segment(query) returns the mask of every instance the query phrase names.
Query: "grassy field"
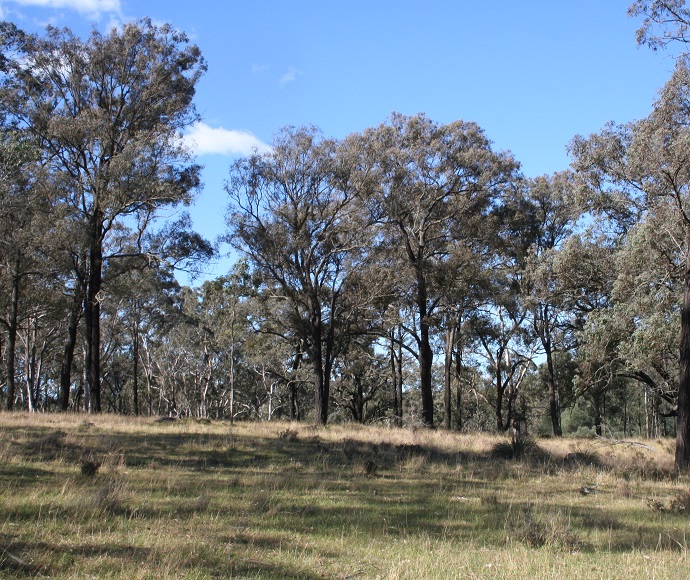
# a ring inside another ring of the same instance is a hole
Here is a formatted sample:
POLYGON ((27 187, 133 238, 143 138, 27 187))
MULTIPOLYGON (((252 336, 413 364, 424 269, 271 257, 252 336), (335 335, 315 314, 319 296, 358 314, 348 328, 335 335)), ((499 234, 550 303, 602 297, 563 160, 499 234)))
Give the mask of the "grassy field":
POLYGON ((686 578, 690 572, 690 478, 673 474, 673 441, 646 441, 651 449, 596 440, 543 440, 517 447, 500 437, 351 426, 317 427, 287 423, 229 424, 191 419, 171 422, 105 416, 0 414, 0 577, 47 576, 58 578, 114 577, 139 578, 508 578, 686 578))

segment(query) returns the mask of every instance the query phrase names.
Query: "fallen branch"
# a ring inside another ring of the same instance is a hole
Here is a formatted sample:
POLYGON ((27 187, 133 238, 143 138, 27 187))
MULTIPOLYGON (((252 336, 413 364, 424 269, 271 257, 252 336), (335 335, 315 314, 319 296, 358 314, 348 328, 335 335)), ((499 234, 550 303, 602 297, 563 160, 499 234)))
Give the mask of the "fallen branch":
POLYGON ((33 567, 8 551, 4 548, 0 546, 0 550, 4 556, 8 558, 17 568, 24 570, 33 570, 33 567))
POLYGON ((596 434, 597 439, 599 439, 605 442, 609 445, 624 445, 632 447, 640 447, 653 452, 657 452, 655 449, 648 445, 633 441, 626 440, 622 440, 607 438, 596 434))

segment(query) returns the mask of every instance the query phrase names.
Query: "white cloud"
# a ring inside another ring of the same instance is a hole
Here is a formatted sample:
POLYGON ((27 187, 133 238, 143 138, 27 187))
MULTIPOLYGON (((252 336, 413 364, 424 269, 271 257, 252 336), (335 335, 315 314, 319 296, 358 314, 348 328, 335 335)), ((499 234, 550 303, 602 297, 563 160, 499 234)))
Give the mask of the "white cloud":
POLYGON ((208 154, 231 155, 251 155, 255 150, 261 153, 270 150, 269 146, 247 131, 227 130, 221 127, 214 128, 200 121, 191 127, 191 131, 184 136, 185 143, 199 155, 208 154))
POLYGON ((297 69, 293 67, 290 67, 287 72, 283 75, 279 81, 279 85, 282 87, 289 83, 296 81, 298 77, 302 75, 302 72, 297 69))
POLYGON ((71 9, 83 14, 90 15, 99 15, 105 13, 121 13, 121 4, 120 0, 4 0, 4 4, 14 3, 23 6, 35 6, 56 9, 71 9))

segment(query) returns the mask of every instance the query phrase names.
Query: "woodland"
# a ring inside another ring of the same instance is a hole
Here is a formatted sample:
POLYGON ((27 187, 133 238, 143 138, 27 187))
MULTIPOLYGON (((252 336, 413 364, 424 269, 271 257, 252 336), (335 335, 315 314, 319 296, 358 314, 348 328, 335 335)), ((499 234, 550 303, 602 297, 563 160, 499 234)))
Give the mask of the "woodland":
MULTIPOLYGON (((200 167, 180 137, 199 117, 193 102, 196 84, 208 66, 198 48, 180 31, 144 19, 82 40, 66 29, 47 28, 43 36, 27 34, 8 22, 0 24, 0 300, 1 401, 5 409, 269 421, 351 422, 549 436, 568 434, 676 438, 676 468, 688 469, 690 458, 690 56, 683 54, 645 119, 608 125, 591 136, 574 136, 569 145, 572 167, 548 176, 526 177, 510 151, 496 151, 481 127, 470 121, 436 122, 424 115, 393 114, 378 126, 335 140, 314 127, 286 127, 277 133, 269 149, 232 162, 227 179, 227 241, 238 260, 227 274, 191 287, 180 284, 177 272, 201 273, 218 249, 194 229, 185 210, 200 188, 200 167)), ((687 43, 690 11, 682 0, 638 0, 629 13, 642 18, 637 41, 654 49, 687 43)))

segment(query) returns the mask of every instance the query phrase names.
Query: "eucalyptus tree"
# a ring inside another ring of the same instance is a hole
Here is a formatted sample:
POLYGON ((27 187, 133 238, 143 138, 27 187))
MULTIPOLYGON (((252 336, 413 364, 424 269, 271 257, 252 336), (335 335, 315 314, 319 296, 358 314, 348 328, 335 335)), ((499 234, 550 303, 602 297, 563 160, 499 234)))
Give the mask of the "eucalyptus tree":
POLYGON ((364 132, 362 138, 369 161, 376 177, 370 184, 367 201, 371 219, 380 225, 380 242, 395 249, 397 254, 395 265, 398 275, 402 277, 405 294, 401 298, 416 316, 409 330, 416 343, 422 401, 422 422, 429 427, 434 425, 432 376, 433 356, 431 333, 436 323, 435 317, 444 299, 450 257, 454 247, 474 238, 479 224, 485 224, 504 187, 515 179, 518 166, 510 154, 494 152, 488 139, 476 124, 459 121, 444 125, 433 122, 424 115, 408 116, 393 114, 388 122, 364 132))
POLYGON ((3 79, 2 96, 14 119, 34 136, 57 191, 63 193, 64 213, 83 234, 85 265, 84 313, 90 412, 100 412, 100 325, 104 262, 109 259, 108 244, 114 233, 133 224, 144 232, 163 208, 189 202, 194 189, 199 186, 199 167, 194 164, 180 137, 181 131, 198 119, 192 103, 196 84, 206 67, 197 47, 189 44, 187 38, 167 25, 157 26, 145 19, 127 24, 104 35, 94 30, 86 41, 79 39, 68 30, 48 28, 44 37, 27 37, 13 73, 3 79))
POLYGON ((34 277, 48 278, 48 260, 44 250, 52 229, 49 217, 50 204, 43 191, 35 186, 37 169, 36 163, 37 153, 30 140, 22 132, 9 130, 0 134, 0 225, 4 233, 0 242, 0 284, 2 288, 0 323, 4 326, 7 338, 5 345, 5 379, 7 386, 7 410, 13 409, 16 393, 16 355, 17 341, 21 321, 27 317, 22 311, 23 294, 31 287, 29 280, 34 277))
POLYGON ((233 267, 229 274, 204 283, 199 290, 202 321, 205 326, 212 331, 213 351, 223 357, 223 375, 227 377, 227 383, 219 378, 218 381, 225 384, 218 395, 222 401, 223 411, 227 413, 232 423, 235 415, 235 407, 237 360, 249 328, 250 309, 248 303, 255 293, 256 285, 246 261, 240 260, 233 267))
POLYGON ((567 308, 564 294, 565 290, 555 272, 554 261, 564 242, 575 233, 578 222, 583 213, 578 202, 574 177, 571 172, 563 172, 548 176, 544 176, 527 181, 526 190, 526 211, 530 224, 527 225, 529 245, 522 292, 529 312, 531 330, 538 339, 545 358, 545 379, 548 391, 548 403, 553 435, 561 436, 560 407, 556 370, 554 364, 554 353, 572 346, 570 323, 570 313, 567 308))
POLYGON ((680 312, 680 374, 678 390, 676 460, 676 468, 686 470, 690 465, 690 208, 687 201, 690 190, 690 161, 687 156, 690 139, 690 71, 688 67, 688 57, 680 57, 677 62, 673 75, 663 89, 649 116, 641 121, 620 126, 609 125, 602 133, 586 139, 579 137, 574 140, 575 167, 581 171, 590 188, 618 206, 625 205, 643 209, 646 213, 669 212, 681 225, 682 238, 678 249, 683 254, 683 297, 680 312))
POLYGON ((685 43, 690 42, 690 9, 686 7, 686 0, 635 0, 628 9, 628 15, 634 17, 641 16, 645 17, 635 36, 639 45, 646 45, 654 50, 665 47, 669 44, 678 42, 685 43))
POLYGON ((269 152, 254 155, 233 163, 226 189, 231 201, 228 215, 229 241, 243 253, 262 278, 265 292, 284 306, 283 316, 273 319, 269 331, 282 336, 304 352, 312 370, 316 423, 325 424, 328 418, 331 375, 335 359, 339 356, 357 319, 358 303, 354 298, 367 290, 356 268, 363 258, 368 230, 358 200, 353 158, 337 141, 323 138, 315 128, 285 128, 277 135, 269 152))

